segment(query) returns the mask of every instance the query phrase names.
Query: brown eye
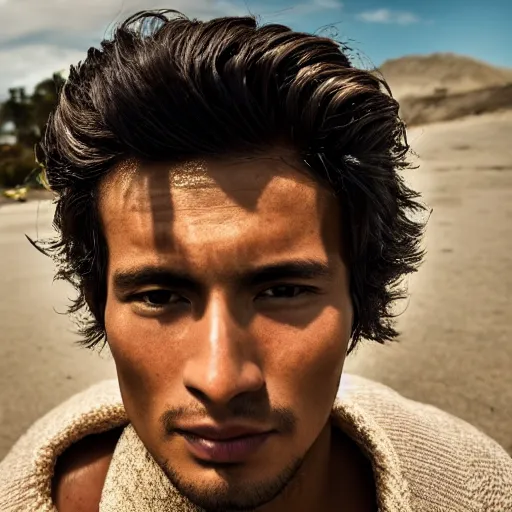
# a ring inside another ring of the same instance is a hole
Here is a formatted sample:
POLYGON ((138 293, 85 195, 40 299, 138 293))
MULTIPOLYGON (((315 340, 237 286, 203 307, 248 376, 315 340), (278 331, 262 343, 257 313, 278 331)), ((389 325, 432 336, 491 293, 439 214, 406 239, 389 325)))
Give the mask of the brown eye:
POLYGON ((292 299, 304 294, 313 292, 309 287, 293 285, 280 285, 271 288, 267 290, 261 294, 262 298, 266 299, 270 299, 274 298, 279 299, 292 299))
POLYGON ((138 303, 145 307, 158 309, 167 306, 172 305, 184 300, 181 296, 169 290, 159 289, 155 289, 133 295, 129 299, 130 302, 138 303))
POLYGON ((140 295, 142 299, 147 305, 154 306, 159 306, 169 304, 170 300, 175 294, 167 290, 153 290, 140 295))

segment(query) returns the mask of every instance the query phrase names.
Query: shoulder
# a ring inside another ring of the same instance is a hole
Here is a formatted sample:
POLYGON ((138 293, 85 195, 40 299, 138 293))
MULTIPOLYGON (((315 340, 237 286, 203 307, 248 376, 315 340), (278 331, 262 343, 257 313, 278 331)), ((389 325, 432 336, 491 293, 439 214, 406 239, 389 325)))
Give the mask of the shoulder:
POLYGON ((103 487, 116 445, 123 428, 117 428, 106 432, 87 436, 70 447, 57 459, 52 484, 52 498, 55 506, 59 512, 89 512, 98 511, 103 487))
POLYGON ((512 458, 497 442, 481 433, 478 442, 470 443, 468 447, 468 480, 467 484, 475 500, 483 504, 485 510, 493 511, 512 510, 512 458))
POLYGON ((0 508, 2 512, 25 510, 52 510, 51 483, 57 458, 80 440, 85 438, 90 434, 105 431, 128 424, 128 419, 123 405, 117 379, 100 382, 68 398, 35 422, 28 429, 13 445, 0 463, 0 508))
POLYGON ((409 399, 384 385, 359 377, 349 376, 340 392, 350 403, 354 403, 371 425, 380 432, 389 445, 400 465, 402 478, 404 478, 416 503, 426 507, 438 502, 446 509, 453 505, 454 509, 467 511, 486 510, 493 511, 512 510, 512 458, 498 443, 469 423, 436 407, 409 399))

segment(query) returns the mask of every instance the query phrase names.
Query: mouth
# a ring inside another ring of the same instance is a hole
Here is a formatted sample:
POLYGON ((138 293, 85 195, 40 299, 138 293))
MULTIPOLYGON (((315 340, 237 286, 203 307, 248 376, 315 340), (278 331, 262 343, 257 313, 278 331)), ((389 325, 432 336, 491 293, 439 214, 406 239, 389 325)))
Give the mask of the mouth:
POLYGON ((192 456, 204 462, 219 463, 240 463, 245 461, 255 454, 275 432, 271 430, 264 431, 252 430, 240 428, 218 429, 206 428, 197 428, 188 430, 176 430, 177 434, 183 437, 192 456))

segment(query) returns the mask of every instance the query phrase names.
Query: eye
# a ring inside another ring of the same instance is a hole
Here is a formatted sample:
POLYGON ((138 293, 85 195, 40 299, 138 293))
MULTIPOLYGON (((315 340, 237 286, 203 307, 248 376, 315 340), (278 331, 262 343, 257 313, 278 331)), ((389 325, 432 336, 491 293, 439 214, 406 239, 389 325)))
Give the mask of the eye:
POLYGON ((268 289, 261 293, 259 296, 265 299, 293 299, 306 294, 314 293, 314 290, 310 287, 294 285, 280 285, 268 289))
POLYGON ((157 309, 180 301, 181 297, 175 293, 169 290, 159 289, 149 290, 145 292, 134 295, 131 299, 132 301, 142 303, 144 306, 157 309))

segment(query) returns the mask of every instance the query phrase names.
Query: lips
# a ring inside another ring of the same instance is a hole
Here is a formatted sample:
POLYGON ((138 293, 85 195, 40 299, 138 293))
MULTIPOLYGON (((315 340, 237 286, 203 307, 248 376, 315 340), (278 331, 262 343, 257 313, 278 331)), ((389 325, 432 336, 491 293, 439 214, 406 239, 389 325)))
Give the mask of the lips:
POLYGON ((182 430, 177 430, 177 433, 183 437, 189 450, 193 456, 203 461, 208 461, 218 463, 237 463, 244 462, 257 452, 273 433, 273 431, 256 430, 238 426, 224 428, 204 427, 199 427, 182 430))

